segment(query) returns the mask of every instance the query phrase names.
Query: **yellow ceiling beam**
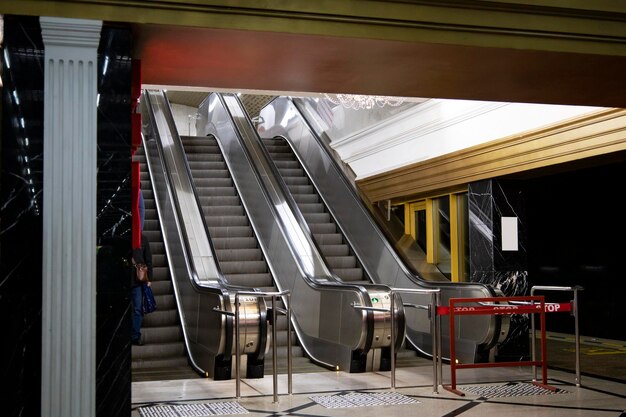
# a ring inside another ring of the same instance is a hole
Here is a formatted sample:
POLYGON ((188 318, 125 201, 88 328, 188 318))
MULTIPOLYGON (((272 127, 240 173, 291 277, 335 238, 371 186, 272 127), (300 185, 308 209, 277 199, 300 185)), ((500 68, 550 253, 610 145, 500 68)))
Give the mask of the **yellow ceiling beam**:
POLYGON ((608 109, 536 130, 479 145, 421 162, 412 164, 357 181, 357 185, 369 202, 391 199, 394 203, 432 195, 477 181, 530 171, 601 156, 605 158, 623 158, 622 154, 626 149, 626 109, 608 109))

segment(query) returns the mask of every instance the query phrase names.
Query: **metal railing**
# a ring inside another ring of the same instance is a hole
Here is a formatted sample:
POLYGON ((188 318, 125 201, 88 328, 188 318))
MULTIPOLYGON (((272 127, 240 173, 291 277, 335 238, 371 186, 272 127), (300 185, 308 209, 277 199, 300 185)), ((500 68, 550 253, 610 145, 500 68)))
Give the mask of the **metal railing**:
MULTIPOLYGON (((533 286, 530 292, 531 296, 537 291, 572 291, 574 294, 574 298, 572 301, 572 315, 574 316, 575 334, 575 361, 576 373, 575 382, 576 386, 580 386, 581 381, 580 360, 580 340, 578 314, 578 291, 582 291, 584 288, 580 286, 569 287, 553 286, 533 286)), ((534 314, 531 318, 531 334, 532 336, 531 351, 532 360, 534 361, 536 356, 535 339, 535 329, 534 314)), ((533 377, 536 381, 536 367, 533 366, 532 370, 533 372, 533 377)))
POLYGON ((237 291, 235 294, 235 329, 236 367, 235 371, 236 379, 236 398, 241 398, 240 385, 241 381, 240 368, 241 363, 239 313, 239 299, 241 295, 251 296, 259 298, 272 297, 272 353, 273 375, 273 402, 277 404, 278 400, 277 387, 278 383, 277 368, 277 323, 276 318, 278 310, 276 306, 276 300, 278 297, 287 296, 286 308, 279 311, 287 316, 287 354, 288 368, 287 372, 288 376, 288 394, 292 395, 292 361, 291 318, 291 313, 290 290, 285 291, 273 292, 237 291))
POLYGON ((395 299, 394 295, 397 293, 412 293, 431 294, 431 303, 428 305, 422 305, 403 303, 403 307, 422 309, 427 310, 430 323, 432 342, 433 372, 433 392, 438 394, 438 386, 439 384, 437 374, 438 361, 441 361, 440 350, 440 336, 436 322, 436 308, 439 302, 438 298, 441 291, 440 289, 422 289, 400 288, 391 288, 391 302, 390 306, 391 314, 391 370, 391 386, 393 390, 396 387, 395 380, 396 355, 395 354, 395 299))
POLYGON ((353 308, 361 310, 390 313, 391 323, 391 330, 390 334, 391 342, 391 388, 395 389, 396 386, 395 381, 396 354, 395 315, 395 293, 410 293, 431 294, 431 303, 428 305, 420 305, 407 303, 403 303, 403 307, 420 309, 428 311, 428 315, 431 325, 433 368, 433 392, 438 394, 438 375, 437 377, 438 362, 441 358, 440 351, 440 341, 438 327, 436 324, 436 308, 439 302, 438 298, 440 293, 440 289, 421 289, 399 288, 390 288, 390 305, 389 309, 386 308, 372 307, 353 304, 353 308))

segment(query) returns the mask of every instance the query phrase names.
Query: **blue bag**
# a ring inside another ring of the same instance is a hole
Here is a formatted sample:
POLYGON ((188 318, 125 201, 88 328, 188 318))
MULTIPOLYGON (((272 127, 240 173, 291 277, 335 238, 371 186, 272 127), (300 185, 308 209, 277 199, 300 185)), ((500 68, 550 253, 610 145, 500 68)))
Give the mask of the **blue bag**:
POLYGON ((143 301, 142 305, 144 314, 148 314, 155 311, 157 307, 155 299, 151 287, 146 284, 142 284, 143 301))

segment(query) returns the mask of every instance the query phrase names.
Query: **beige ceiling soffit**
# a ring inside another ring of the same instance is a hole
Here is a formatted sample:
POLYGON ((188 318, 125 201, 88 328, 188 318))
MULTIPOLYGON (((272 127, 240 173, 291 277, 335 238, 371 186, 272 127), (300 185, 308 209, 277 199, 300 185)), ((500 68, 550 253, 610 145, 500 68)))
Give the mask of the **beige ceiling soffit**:
POLYGON ((626 56, 626 4, 597 0, 593 2, 571 1, 565 7, 560 0, 544 0, 541 5, 517 4, 505 1, 441 2, 405 2, 346 0, 289 1, 269 0, 262 2, 255 0, 240 0, 236 3, 226 0, 208 2, 172 0, 167 2, 152 0, 95 0, 78 2, 73 0, 0 1, 0 13, 96 19, 113 22, 166 25, 249 31, 277 32, 319 36, 342 37, 489 47, 598 54, 626 56))
POLYGON ((626 109, 609 109, 522 134, 483 144, 397 169, 357 181, 357 185, 371 202, 389 199, 404 199, 436 192, 477 181, 546 167, 626 150, 626 109))

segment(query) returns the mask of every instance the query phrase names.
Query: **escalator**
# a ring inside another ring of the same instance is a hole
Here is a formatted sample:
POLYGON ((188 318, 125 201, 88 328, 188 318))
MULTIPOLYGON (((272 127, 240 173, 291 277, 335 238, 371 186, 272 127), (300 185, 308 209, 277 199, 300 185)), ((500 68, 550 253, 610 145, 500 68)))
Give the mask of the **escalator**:
MULTIPOLYGON (((153 288, 157 303, 157 310, 145 316, 142 330, 144 346, 133 346, 133 376, 134 380, 184 378, 198 376, 229 380, 233 372, 234 339, 234 294, 249 287, 235 287, 226 282, 216 262, 216 255, 207 237, 202 213, 198 206, 182 149, 177 144, 177 135, 168 102, 162 93, 145 91, 141 97, 143 155, 141 155, 142 187, 146 207, 145 234, 150 241, 154 265, 153 288)), ((240 333, 243 340, 240 351, 246 365, 246 375, 262 374, 267 331, 266 310, 264 299, 252 297, 240 297, 240 333)))
POLYGON ((188 365, 183 335, 176 305, 175 297, 163 240, 163 236, 158 218, 150 177, 146 163, 145 155, 141 147, 133 158, 140 163, 140 171, 141 187, 145 205, 145 215, 144 234, 148 240, 152 254, 153 270, 152 289, 158 306, 158 310, 143 317, 142 334, 143 346, 132 346, 132 381, 185 379, 194 378, 198 376, 188 365))
MULTIPOLYGON (((230 185, 223 167, 216 167, 215 176, 197 166, 208 161, 215 162, 212 150, 219 148, 236 191, 227 191, 230 196, 236 192, 241 201, 277 289, 291 292, 292 324, 302 349, 311 360, 329 369, 356 372, 388 369, 390 343, 390 295, 388 287, 374 284, 365 279, 359 265, 346 249, 332 224, 323 224, 324 216, 311 213, 311 228, 305 219, 280 176, 266 156, 250 120, 236 96, 214 93, 199 107, 196 131, 206 139, 190 138, 185 140, 190 168, 200 195, 205 193, 222 194, 230 185), (315 230, 325 244, 323 249, 314 239, 311 229, 315 230), (323 251, 336 255, 332 263, 322 255, 323 251), (200 155, 195 155, 195 150, 201 150, 200 155), (339 274, 346 276, 343 281, 339 274)), ((221 226, 242 227, 246 222, 238 209, 211 207, 207 205, 204 209, 208 228, 217 232, 221 226), (239 213, 210 219, 212 212, 239 213)), ((395 343, 404 340, 404 314, 401 308, 394 311, 397 329, 395 343)), ((253 247, 241 252, 255 257, 255 267, 260 267, 260 253, 253 247)), ((246 267, 245 271, 259 277, 266 272, 263 268, 255 269, 246 267)), ((313 202, 314 196, 300 195, 301 203, 313 202)), ((232 249, 224 249, 232 256, 236 256, 232 249)), ((244 268, 242 261, 237 268, 244 268)))
POLYGON ((338 228, 334 220, 330 214, 303 170, 298 160, 285 140, 281 138, 267 138, 262 140, 267 150, 305 219, 331 269, 341 280, 346 282, 365 283, 371 282, 366 276, 360 263, 338 228))
MULTIPOLYGON (((293 197, 316 241, 332 272, 345 282, 358 283, 371 283, 372 281, 369 276, 364 270, 346 238, 343 234, 320 196, 308 177, 300 162, 285 139, 279 137, 262 139, 264 146, 293 197)), ((414 352, 403 346, 397 353, 397 362, 403 366, 411 366, 418 360, 414 352)))
MULTIPOLYGON (((257 288, 263 291, 274 292, 278 291, 267 263, 245 209, 236 189, 217 142, 214 137, 181 137, 182 142, 197 194, 222 273, 229 284, 244 287, 257 288)), ((277 321, 277 337, 278 369, 283 373, 287 366, 287 324, 285 316, 278 316, 277 321)), ((292 349, 293 365, 294 372, 303 372, 324 371, 325 369, 308 360, 300 346, 294 345, 292 349)), ((265 374, 272 371, 271 360, 266 359, 265 374)), ((284 310, 284 304, 280 300, 276 306, 284 310)), ((298 340, 292 333, 292 340, 298 340)))
MULTIPOLYGON (((403 289, 439 289, 441 293, 441 304, 447 304, 450 298, 477 298, 497 296, 496 290, 483 284, 473 283, 428 282, 411 272, 388 241, 337 164, 321 138, 323 121, 315 109, 315 100, 278 97, 265 107, 260 113, 257 129, 268 148, 287 181, 297 181, 299 187, 314 189, 323 205, 324 216, 330 218, 350 247, 350 253, 356 256, 366 275, 375 283, 403 289), (299 162, 299 168, 291 161, 288 169, 283 170, 282 160, 295 160, 299 162), (306 174, 303 180, 301 172, 306 174)), ((466 363, 484 360, 486 353, 508 334, 508 317, 467 316, 462 318, 457 326, 456 345, 457 357, 466 363)), ((432 340, 428 317, 425 311, 417 309, 406 310, 407 337, 411 347, 427 356, 432 355, 432 340)), ((401 299, 408 305, 427 305, 430 296, 404 292, 401 299)), ((448 358, 450 339, 446 317, 442 317, 442 328, 443 356, 448 358)), ((311 210, 302 204, 301 211, 311 210)))

